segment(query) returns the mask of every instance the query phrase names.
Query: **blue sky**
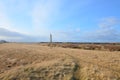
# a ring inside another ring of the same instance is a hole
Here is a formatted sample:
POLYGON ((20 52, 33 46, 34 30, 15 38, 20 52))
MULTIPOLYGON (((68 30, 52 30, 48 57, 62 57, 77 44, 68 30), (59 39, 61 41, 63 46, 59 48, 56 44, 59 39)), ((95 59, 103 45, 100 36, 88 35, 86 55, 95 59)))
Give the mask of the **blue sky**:
POLYGON ((74 42, 120 42, 120 1, 118 0, 0 0, 0 40, 4 39, 4 40, 21 42, 34 42, 45 41, 49 41, 49 34, 52 33, 54 42, 55 41, 74 42))

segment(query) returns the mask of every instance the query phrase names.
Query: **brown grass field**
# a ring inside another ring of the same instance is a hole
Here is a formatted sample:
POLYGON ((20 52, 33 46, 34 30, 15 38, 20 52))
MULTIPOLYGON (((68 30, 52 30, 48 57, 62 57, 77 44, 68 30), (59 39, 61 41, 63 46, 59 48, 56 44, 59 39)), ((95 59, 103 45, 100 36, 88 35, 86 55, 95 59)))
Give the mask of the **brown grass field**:
POLYGON ((43 44, 33 44, 13 43, 3 43, 5 44, 0 44, 0 80, 120 80, 120 51, 114 50, 115 51, 103 50, 89 50, 69 48, 59 47, 50 47, 46 45, 43 46, 43 44))

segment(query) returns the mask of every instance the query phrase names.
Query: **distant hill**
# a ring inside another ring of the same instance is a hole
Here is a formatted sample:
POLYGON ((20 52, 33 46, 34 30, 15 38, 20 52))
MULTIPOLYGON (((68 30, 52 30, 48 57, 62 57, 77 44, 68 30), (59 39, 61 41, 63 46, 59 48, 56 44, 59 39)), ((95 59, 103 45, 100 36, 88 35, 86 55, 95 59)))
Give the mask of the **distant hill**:
POLYGON ((8 42, 4 40, 0 40, 0 43, 6 43, 8 42))

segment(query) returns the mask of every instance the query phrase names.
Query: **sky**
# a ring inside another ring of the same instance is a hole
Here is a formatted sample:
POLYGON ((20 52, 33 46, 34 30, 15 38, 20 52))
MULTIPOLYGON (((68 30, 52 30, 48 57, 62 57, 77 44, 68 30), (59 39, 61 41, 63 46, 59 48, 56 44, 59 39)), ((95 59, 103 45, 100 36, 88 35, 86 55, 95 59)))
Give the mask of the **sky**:
POLYGON ((50 33, 51 33, 53 37, 53 41, 58 42, 120 42, 120 0, 0 0, 0 40, 5 40, 13 42, 48 42, 50 33))

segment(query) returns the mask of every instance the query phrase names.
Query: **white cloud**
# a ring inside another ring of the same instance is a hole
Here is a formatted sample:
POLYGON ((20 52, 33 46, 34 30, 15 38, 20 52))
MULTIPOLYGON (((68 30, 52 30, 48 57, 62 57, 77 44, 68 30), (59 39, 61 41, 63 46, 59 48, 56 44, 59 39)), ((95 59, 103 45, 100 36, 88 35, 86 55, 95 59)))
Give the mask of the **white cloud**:
MULTIPOLYGON (((76 9, 80 7, 81 5, 86 3, 86 1, 82 0, 83 1, 79 1, 83 3, 78 3, 80 2, 76 0, 73 4, 71 0, 69 6, 68 4, 69 0, 65 1, 57 0, 37 0, 33 2, 35 3, 31 3, 31 1, 29 0, 11 0, 13 1, 7 0, 7 3, 9 7, 8 11, 15 13, 23 12, 28 9, 30 9, 33 22, 33 23, 32 27, 33 26, 35 30, 32 31, 34 32, 29 33, 31 35, 31 34, 39 37, 43 36, 41 37, 49 37, 50 32, 51 33, 56 34, 53 36, 57 38, 55 39, 61 39, 59 38, 65 39, 65 38, 70 40, 72 38, 68 35, 76 32, 78 32, 76 33, 80 32, 80 29, 78 28, 74 28, 70 30, 67 28, 63 28, 66 27, 66 24, 71 24, 71 22, 69 22, 65 24, 62 25, 61 29, 65 29, 63 30, 58 30, 58 32, 55 31, 57 30, 53 30, 55 26, 56 27, 58 26, 56 25, 53 27, 54 24, 56 24, 56 21, 59 25, 59 21, 65 21, 65 19, 68 20, 71 15, 73 15, 74 8, 76 9), (59 33, 59 32, 63 32, 64 33, 59 33), (75 3, 78 2, 77 4, 75 3), (31 9, 32 7, 32 11, 31 9)), ((24 30, 19 29, 18 27, 14 27, 14 26, 18 26, 20 27, 21 26, 17 25, 12 24, 15 22, 11 22, 11 19, 10 21, 7 15, 6 12, 2 11, 3 14, 6 14, 3 18, 5 19, 5 24, 7 23, 9 27, 10 28, 5 28, 13 31, 16 31, 20 33, 28 34, 24 30)), ((23 13, 26 14, 26 13, 27 12, 23 13)), ((28 12, 29 14, 29 11, 28 12)))
POLYGON ((12 41, 13 43, 13 41, 16 42, 31 42, 35 41, 34 42, 42 41, 46 41, 48 40, 44 37, 39 37, 31 36, 19 33, 20 32, 11 31, 7 29, 3 28, 0 28, 0 40, 12 41))
POLYGON ((77 29, 74 31, 79 32, 81 31, 80 28, 75 28, 77 29))
MULTIPOLYGON (((10 30, 10 31, 15 31, 15 32, 18 32, 23 34, 28 34, 27 32, 22 29, 20 29, 18 28, 19 24, 17 25, 14 24, 14 22, 11 20, 9 15, 10 12, 14 12, 14 10, 12 11, 12 9, 10 9, 11 11, 8 10, 10 6, 7 6, 3 1, 0 1, 0 28, 4 28, 10 30)), ((11 5, 14 5, 14 4, 12 4, 12 2, 11 2, 11 5)), ((14 7, 16 7, 14 6, 14 7)), ((9 2, 9 1, 8 1, 9 2)), ((21 5, 22 6, 22 5, 21 5)), ((14 8, 13 9, 14 9, 14 8)))
MULTIPOLYGON (((18 28, 16 28, 20 25, 17 26, 17 24, 15 27, 14 22, 13 23, 8 14, 8 11, 9 13, 8 8, 11 6, 8 6, 2 1, 0 1, 0 41, 2 39, 10 41, 23 41, 27 40, 28 37, 28 39, 31 38, 31 39, 27 41, 33 40, 32 39, 32 36, 28 36, 27 34, 29 33, 27 33, 23 30, 21 30, 18 28)), ((14 5, 12 1, 11 5, 14 5)))
POLYGON ((0 2, 0 11, 1 9, 0 14, 0 27, 9 28, 10 28, 11 24, 12 25, 6 14, 5 10, 5 6, 1 3, 3 2, 0 2))
POLYGON ((98 25, 102 28, 111 28, 115 27, 116 24, 120 23, 120 19, 118 19, 115 17, 110 17, 106 18, 102 18, 100 24, 98 25))
POLYGON ((32 13, 33 25, 35 28, 38 34, 42 36, 44 35, 44 36, 51 32, 51 26, 54 20, 57 15, 57 12, 59 9, 60 0, 41 0, 37 2, 34 4, 34 5, 32 13))
POLYGON ((69 4, 68 6, 66 6, 68 2, 68 0, 66 4, 65 2, 67 1, 55 0, 42 0, 37 2, 34 5, 32 13, 33 25, 34 26, 36 30, 35 34, 41 36, 49 37, 49 34, 52 33, 54 37, 54 40, 58 40, 62 41, 67 40, 71 41, 69 40, 72 39, 72 38, 74 34, 75 33, 77 32, 78 33, 80 32, 80 28, 76 28, 73 26, 75 26, 74 24, 72 25, 71 26, 72 22, 69 22, 65 24, 63 24, 59 30, 57 28, 53 30, 54 26, 52 26, 57 23, 57 25, 55 25, 56 28, 57 26, 58 25, 59 28, 59 22, 64 21, 66 20, 64 19, 68 20, 71 14, 73 15, 73 12, 71 12, 71 5, 70 5, 71 4, 72 4, 73 7, 78 7, 78 3, 77 5, 71 3, 69 4), (68 28, 68 24, 70 24, 71 27, 68 28), (70 35, 71 33, 73 35, 71 35, 72 37, 70 37, 70 35), (63 9, 63 10, 60 9, 64 8, 63 9))
POLYGON ((11 41, 15 41, 23 39, 22 37, 14 37, 4 36, 0 36, 0 40, 6 40, 11 41))
POLYGON ((102 18, 99 24, 99 28, 98 26, 97 30, 94 30, 90 32, 90 31, 87 33, 85 34, 88 35, 84 37, 90 41, 103 42, 119 42, 120 40, 120 33, 117 29, 119 28, 117 28, 119 24, 120 23, 118 18, 114 17, 108 17, 106 18, 102 18))
MULTIPOLYGON (((58 10, 59 6, 59 0, 55 1, 53 0, 49 1, 51 0, 43 0, 39 1, 39 0, 35 2, 32 12, 33 26, 35 27, 35 31, 34 29, 32 35, 40 37, 49 37, 49 33, 52 33, 51 25, 54 20, 52 19, 55 19, 58 12, 57 12, 59 9, 58 10)), ((18 28, 20 27, 19 24, 17 25, 14 24, 10 18, 7 13, 10 11, 10 13, 15 14, 17 13, 15 12, 23 11, 27 8, 28 0, 22 1, 24 0, 14 0, 10 1, 8 0, 6 4, 4 1, 0 1, 0 11, 1 9, 0 14, 0 28, 3 28, 8 30, 12 32, 17 32, 25 35, 29 33, 27 33, 25 32, 24 29, 22 30, 18 28), (8 4, 10 5, 7 5, 8 4)), ((2 35, 1 38, 7 39, 8 36, 9 38, 10 40, 10 38, 8 35, 7 37, 2 35)))
POLYGON ((13 41, 21 40, 23 38, 23 34, 21 34, 17 32, 11 31, 7 29, 3 28, 0 28, 0 40, 15 40, 13 41))

